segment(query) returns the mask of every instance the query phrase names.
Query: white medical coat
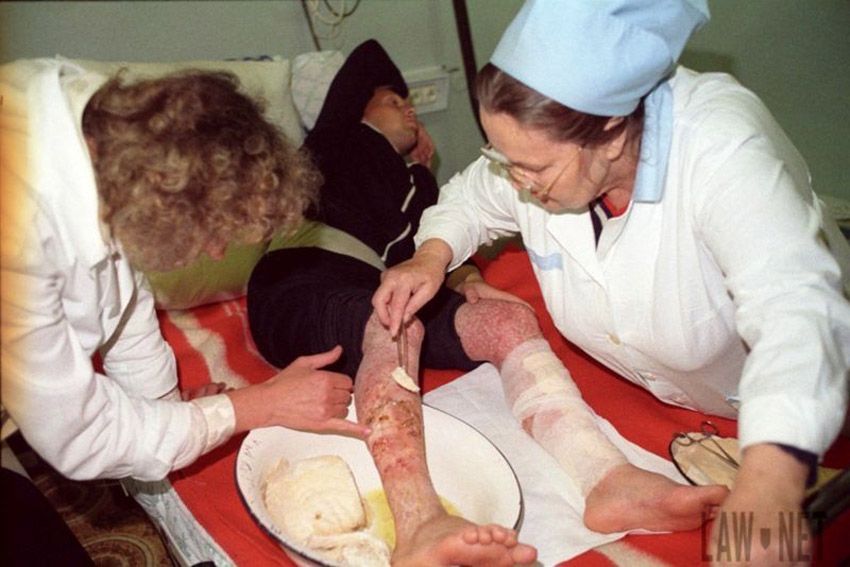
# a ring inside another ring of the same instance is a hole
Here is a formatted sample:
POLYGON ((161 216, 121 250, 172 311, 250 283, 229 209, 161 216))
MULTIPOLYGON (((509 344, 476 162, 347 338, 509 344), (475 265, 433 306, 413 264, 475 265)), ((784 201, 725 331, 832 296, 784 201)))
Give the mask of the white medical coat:
POLYGON ((106 79, 62 60, 43 59, 17 62, 0 68, 0 134, 2 138, 2 283, 2 402, 32 447, 53 466, 70 478, 117 477, 132 476, 142 480, 155 480, 188 463, 210 448, 208 435, 219 434, 207 429, 207 405, 155 399, 172 392, 177 383, 174 355, 160 334, 151 293, 142 284, 142 276, 134 272, 117 243, 106 236, 100 223, 94 173, 80 125, 85 104, 106 79), (95 372, 91 358, 97 351, 101 356, 105 373, 95 372))
POLYGON ((727 417, 740 415, 739 434, 742 446, 763 442, 777 442, 822 454, 838 434, 847 404, 847 378, 850 365, 850 304, 842 297, 840 268, 821 239, 821 213, 803 160, 760 101, 728 75, 694 73, 681 67, 672 81, 674 96, 674 131, 663 197, 657 204, 632 202, 625 215, 607 220, 597 246, 588 212, 550 213, 516 191, 491 163, 482 157, 443 187, 439 204, 426 211, 416 239, 419 244, 432 237, 444 240, 455 253, 451 269, 494 237, 520 232, 548 310, 560 332, 603 364, 668 403, 727 417))

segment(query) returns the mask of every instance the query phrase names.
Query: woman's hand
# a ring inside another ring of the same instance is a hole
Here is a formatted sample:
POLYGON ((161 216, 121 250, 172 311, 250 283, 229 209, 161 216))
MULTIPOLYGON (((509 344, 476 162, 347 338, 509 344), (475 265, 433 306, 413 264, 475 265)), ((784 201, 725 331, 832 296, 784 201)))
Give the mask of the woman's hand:
POLYGON ((811 559, 811 535, 801 508, 805 493, 805 482, 808 471, 806 466, 775 445, 763 444, 749 447, 745 450, 734 488, 714 518, 710 547, 705 552, 714 565, 744 564, 753 565, 807 565, 811 559), (749 537, 751 541, 741 541, 742 537, 749 537))
POLYGON ((444 241, 433 239, 425 242, 417 251, 412 258, 393 267, 383 273, 381 284, 372 299, 372 304, 381 323, 389 329, 392 336, 396 337, 402 324, 410 321, 417 311, 437 293, 445 277, 445 270, 452 257, 451 249, 444 241))
POLYGON ((460 284, 455 290, 465 296, 467 302, 472 304, 476 303, 481 299, 488 299, 512 302, 521 304, 534 311, 530 304, 518 297, 508 292, 501 290, 490 285, 484 281, 479 282, 465 282, 460 284))
POLYGON ((464 296, 467 302, 471 304, 477 303, 481 299, 488 299, 512 302, 522 304, 533 311, 532 306, 517 296, 494 287, 486 282, 478 269, 471 265, 464 265, 453 271, 446 280, 446 285, 451 289, 464 296))
POLYGON ((435 151, 435 146, 432 139, 423 124, 419 121, 417 133, 417 140, 416 144, 409 154, 410 160, 418 163, 430 169, 432 165, 432 161, 435 151))
POLYGON ((349 376, 321 369, 336 361, 342 353, 342 348, 337 346, 329 351, 313 355, 300 357, 267 381, 263 383, 228 392, 235 409, 236 419, 236 433, 260 427, 279 425, 295 429, 314 432, 348 434, 364 439, 369 432, 369 428, 345 419, 352 396, 353 383, 349 376))

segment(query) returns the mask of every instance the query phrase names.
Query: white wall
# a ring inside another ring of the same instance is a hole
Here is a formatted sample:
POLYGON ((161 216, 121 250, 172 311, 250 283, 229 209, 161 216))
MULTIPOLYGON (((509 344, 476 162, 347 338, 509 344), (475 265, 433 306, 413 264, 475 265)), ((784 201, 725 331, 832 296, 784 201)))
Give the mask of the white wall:
POLYGON ((757 93, 767 105, 806 159, 811 171, 815 190, 850 200, 850 0, 710 0, 712 21, 693 37, 683 61, 701 70, 719 69, 732 73, 746 86, 757 93))
MULTIPOLYGON (((35 2, 0 2, 0 63, 20 58, 60 55, 75 58, 139 61, 171 61, 226 58, 266 54, 296 55, 314 49, 300 1, 295 0, 267 1, 35 2)), ((451 3, 447 0, 364 0, 353 16, 347 19, 336 38, 322 42, 322 48, 348 52, 365 39, 378 38, 402 70, 441 65, 451 70, 453 90, 448 110, 422 116, 439 147, 439 180, 444 181, 472 159, 481 143, 467 99, 451 3)))
MULTIPOLYGON (((710 0, 713 16, 711 23, 696 35, 684 57, 685 63, 700 70, 730 70, 764 99, 810 163, 816 190, 850 199, 850 9, 850 0, 710 0)), ((26 2, 0 2, 0 60, 60 54, 71 57, 123 60, 179 60, 203 58, 226 58, 262 54, 294 55, 314 49, 299 0, 278 1, 26 2)), ((438 145, 441 160, 437 178, 443 181, 476 157, 482 141, 469 107, 451 0, 363 0, 356 13, 344 23, 337 38, 322 45, 348 52, 358 43, 373 36, 382 42, 402 70, 441 65, 452 71, 452 89, 448 110, 422 116, 438 145)), ((478 65, 485 63, 505 26, 519 7, 522 0, 467 0, 478 65)))

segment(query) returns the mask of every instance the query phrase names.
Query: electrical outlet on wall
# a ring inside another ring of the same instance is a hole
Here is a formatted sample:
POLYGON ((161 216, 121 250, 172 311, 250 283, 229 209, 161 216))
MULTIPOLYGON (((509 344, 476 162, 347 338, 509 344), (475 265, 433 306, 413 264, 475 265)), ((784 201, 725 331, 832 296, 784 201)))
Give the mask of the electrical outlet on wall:
POLYGON ((404 78, 408 85, 410 95, 410 99, 418 114, 423 114, 446 109, 448 105, 449 83, 449 74, 442 67, 436 66, 411 70, 403 73, 404 78))

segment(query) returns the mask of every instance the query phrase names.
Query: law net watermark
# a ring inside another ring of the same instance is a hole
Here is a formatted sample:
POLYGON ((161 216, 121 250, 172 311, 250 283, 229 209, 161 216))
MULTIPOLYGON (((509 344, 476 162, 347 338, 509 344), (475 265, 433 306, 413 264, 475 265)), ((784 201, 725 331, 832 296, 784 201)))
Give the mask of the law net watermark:
POLYGON ((769 550, 774 559, 781 563, 809 563, 822 558, 821 540, 812 536, 813 532, 817 533, 823 520, 818 513, 808 516, 800 512, 778 512, 773 522, 756 527, 753 512, 726 512, 722 511, 713 516, 713 522, 708 522, 711 516, 708 512, 704 512, 704 522, 702 527, 701 540, 702 560, 706 562, 716 562, 745 563, 769 550))

